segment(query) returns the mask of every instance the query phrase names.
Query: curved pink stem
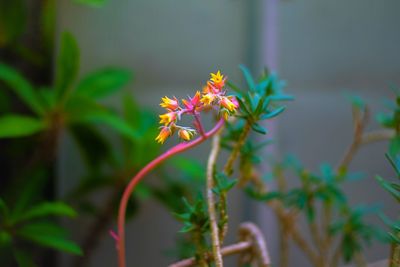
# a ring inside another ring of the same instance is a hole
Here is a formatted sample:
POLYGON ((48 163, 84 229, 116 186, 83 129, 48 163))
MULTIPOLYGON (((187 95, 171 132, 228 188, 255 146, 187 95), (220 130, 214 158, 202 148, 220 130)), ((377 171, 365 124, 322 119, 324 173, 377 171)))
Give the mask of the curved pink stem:
POLYGON ((203 135, 192 141, 187 143, 181 143, 173 147, 162 154, 149 163, 140 171, 133 177, 127 186, 122 196, 120 203, 118 217, 118 231, 117 246, 119 267, 126 267, 125 254, 125 219, 127 204, 130 197, 135 187, 145 176, 149 172, 156 167, 161 163, 172 156, 187 150, 201 143, 216 133, 224 124, 224 120, 220 119, 213 129, 203 135))

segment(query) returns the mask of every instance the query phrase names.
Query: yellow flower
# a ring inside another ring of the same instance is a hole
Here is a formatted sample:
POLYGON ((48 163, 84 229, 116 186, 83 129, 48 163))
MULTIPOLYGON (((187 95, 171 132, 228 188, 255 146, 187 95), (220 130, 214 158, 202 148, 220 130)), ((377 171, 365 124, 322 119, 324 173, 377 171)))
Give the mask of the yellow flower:
POLYGON ((221 106, 225 108, 231 112, 235 111, 237 107, 237 105, 231 101, 228 97, 222 97, 220 102, 221 106))
POLYGON ((210 80, 211 80, 215 88, 216 88, 220 90, 224 87, 226 78, 221 74, 219 70, 218 71, 216 74, 212 73, 210 74, 211 76, 210 80))
POLYGON ((212 73, 209 75, 211 75, 211 79, 209 79, 215 83, 219 83, 223 80, 223 76, 220 72, 219 69, 216 74, 212 73))
POLYGON ((158 136, 155 139, 158 143, 163 144, 167 138, 171 135, 171 131, 170 128, 167 127, 163 127, 160 132, 158 136))
POLYGON ((174 112, 170 112, 160 115, 159 116, 161 120, 160 121, 161 124, 163 124, 167 125, 174 121, 176 118, 176 113, 174 112))
POLYGON ((174 99, 171 99, 166 96, 162 98, 162 102, 160 104, 161 107, 168 109, 172 111, 177 109, 179 106, 179 104, 176 98, 174 96, 174 99))
POLYGON ((205 105, 211 105, 214 100, 215 100, 216 96, 215 94, 211 93, 206 93, 208 94, 204 94, 200 101, 205 105))
POLYGON ((180 138, 187 141, 191 140, 191 137, 192 139, 194 133, 192 131, 184 130, 186 129, 183 129, 179 130, 178 134, 180 138))

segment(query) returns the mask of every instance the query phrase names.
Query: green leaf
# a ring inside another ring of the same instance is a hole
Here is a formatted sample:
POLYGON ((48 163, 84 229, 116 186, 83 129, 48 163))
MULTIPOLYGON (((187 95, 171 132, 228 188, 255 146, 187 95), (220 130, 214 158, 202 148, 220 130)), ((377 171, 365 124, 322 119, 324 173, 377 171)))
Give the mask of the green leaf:
POLYGON ((0 63, 0 80, 7 84, 25 104, 38 114, 43 114, 44 111, 39 100, 38 96, 29 82, 20 74, 12 68, 6 65, 0 63))
POLYGON ((395 188, 388 182, 381 177, 380 176, 376 176, 375 178, 385 190, 389 192, 392 196, 396 198, 396 200, 400 202, 400 192, 395 188))
POLYGON ((400 154, 400 136, 397 136, 390 140, 389 147, 389 155, 391 155, 393 157, 400 154))
POLYGON ((79 68, 79 49, 76 41, 72 34, 68 32, 64 32, 62 35, 60 49, 57 60, 57 67, 56 72, 55 87, 59 98, 63 98, 67 92, 71 87, 77 76, 79 68))
POLYGON ((31 208, 17 217, 13 218, 13 222, 19 222, 24 221, 50 216, 60 216, 75 217, 76 213, 71 207, 66 204, 62 202, 43 202, 31 208))
POLYGON ((66 235, 67 235, 64 229, 54 224, 41 222, 42 223, 34 223, 22 226, 17 232, 18 235, 26 239, 46 247, 53 248, 57 250, 77 255, 81 255, 83 254, 80 248, 73 242, 67 239, 66 235))
POLYGON ((264 135, 267 134, 267 130, 263 127, 258 124, 259 123, 255 123, 251 125, 251 128, 255 131, 259 133, 264 135))
POLYGON ((43 108, 46 110, 51 110, 56 106, 57 102, 56 95, 56 91, 49 88, 41 87, 37 91, 42 103, 43 108))
POLYGON ((80 81, 76 89, 76 94, 92 98, 101 98, 109 95, 119 90, 128 83, 131 79, 131 74, 128 70, 115 68, 104 68, 88 75, 80 81))
POLYGON ((33 260, 32 256, 20 250, 13 250, 14 258, 15 258, 17 262, 19 267, 34 267, 38 266, 33 262, 33 260))
POLYGON ((264 120, 273 118, 277 116, 284 111, 286 107, 285 106, 281 106, 283 107, 280 107, 270 112, 268 112, 260 117, 262 118, 260 119, 264 120))
POLYGON ((12 237, 10 233, 5 231, 1 231, 0 229, 0 248, 4 246, 9 246, 12 241, 12 237))
POLYGON ((37 133, 47 128, 47 124, 43 121, 33 117, 13 114, 8 114, 0 118, 0 138, 11 138, 29 136, 37 133))
POLYGON ((250 91, 254 91, 256 87, 252 76, 249 70, 246 66, 242 65, 239 66, 239 67, 242 72, 243 75, 250 90, 250 91))
POLYGON ((100 164, 107 161, 112 156, 112 152, 111 147, 106 138, 96 128, 91 125, 81 123, 77 123, 70 126, 70 131, 76 142, 85 161, 90 168, 94 169, 100 166, 100 164))
POLYGON ((88 6, 97 8, 100 7, 104 6, 107 2, 109 0, 74 0, 74 2, 81 4, 87 5, 88 6))
POLYGON ((107 111, 102 112, 95 112, 91 113, 83 114, 80 119, 81 122, 100 124, 106 125, 112 128, 124 136, 132 139, 136 141, 140 140, 141 134, 135 129, 127 122, 116 115, 107 111))
POLYGON ((193 181, 204 181, 205 177, 206 169, 205 171, 204 165, 199 162, 192 159, 185 157, 179 156, 177 157, 173 157, 171 160, 171 164, 176 168, 178 172, 181 172, 186 176, 193 181))

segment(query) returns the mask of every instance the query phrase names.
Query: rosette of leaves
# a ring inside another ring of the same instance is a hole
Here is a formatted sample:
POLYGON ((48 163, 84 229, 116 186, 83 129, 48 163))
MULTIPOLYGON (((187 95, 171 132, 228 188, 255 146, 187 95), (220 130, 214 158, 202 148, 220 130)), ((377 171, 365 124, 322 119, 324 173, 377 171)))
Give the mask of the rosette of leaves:
POLYGON ((195 256, 199 263, 205 262, 204 255, 208 251, 209 247, 207 240, 207 235, 210 231, 209 215, 208 214, 206 201, 202 195, 198 194, 193 204, 189 203, 186 198, 183 198, 184 212, 180 213, 176 213, 175 215, 183 224, 183 228, 179 231, 182 233, 189 233, 191 236, 191 240, 194 245, 196 255, 195 256))
POLYGON ((72 218, 76 216, 76 212, 71 207, 64 203, 59 201, 44 201, 40 199, 42 188, 45 184, 46 179, 40 174, 31 176, 17 196, 7 198, 7 203, 5 198, 0 198, 0 257, 4 266, 12 265, 10 256, 12 255, 19 266, 35 266, 35 250, 29 245, 32 244, 42 247, 54 249, 58 251, 69 253, 77 255, 82 255, 81 248, 68 238, 68 234, 65 229, 60 226, 55 219, 61 217, 68 217, 72 218))
POLYGON ((293 97, 283 93, 285 82, 278 79, 277 74, 266 72, 256 81, 251 74, 248 68, 242 65, 241 64, 240 68, 246 82, 248 90, 242 90, 237 86, 230 82, 227 82, 228 86, 235 91, 235 95, 240 104, 240 113, 237 117, 244 119, 254 131, 265 135, 268 131, 260 125, 259 122, 264 120, 271 119, 277 116, 285 110, 284 106, 277 106, 277 101, 282 101, 293 100, 293 97))
MULTIPOLYGON (((377 213, 377 206, 360 206, 362 205, 354 207, 344 206, 340 211, 340 218, 333 222, 330 227, 330 233, 335 236, 339 236, 339 244, 335 253, 337 255, 341 255, 345 263, 347 263, 354 259, 357 254, 361 253, 365 245, 369 245, 373 239, 379 238, 383 237, 381 231, 375 226, 366 223, 365 218, 368 215, 377 213)), ((337 261, 340 259, 333 259, 337 261)))
POLYGON ((32 115, 27 115, 8 113, 0 115, 0 138, 7 138, 24 137, 46 132, 56 136, 61 130, 75 126, 90 128, 95 124, 102 123, 124 135, 134 137, 138 134, 133 128, 113 112, 101 104, 97 100, 118 91, 131 80, 131 74, 124 69, 112 68, 105 68, 94 72, 87 75, 78 82, 77 78, 79 69, 79 52, 77 44, 72 35, 64 32, 61 39, 61 43, 57 61, 56 76, 53 88, 35 88, 18 72, 4 64, 0 64, 0 79, 6 87, 13 91, 28 108, 32 111, 32 115))

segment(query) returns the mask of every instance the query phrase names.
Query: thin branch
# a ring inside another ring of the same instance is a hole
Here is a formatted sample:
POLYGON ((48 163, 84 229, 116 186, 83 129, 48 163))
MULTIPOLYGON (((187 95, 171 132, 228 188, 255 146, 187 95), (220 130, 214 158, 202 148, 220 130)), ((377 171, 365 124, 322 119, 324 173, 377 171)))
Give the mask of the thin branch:
MULTIPOLYGON (((252 243, 249 241, 243 241, 241 242, 227 246, 221 249, 221 252, 222 256, 227 256, 243 252, 247 250, 252 247, 252 243)), ((196 264, 196 260, 194 257, 187 259, 169 265, 169 267, 186 267, 195 266, 196 264)), ((208 253, 206 256, 207 259, 213 259, 212 254, 208 253)))
POLYGON ((252 253, 254 253, 257 258, 258 264, 258 266, 263 267, 269 267, 270 265, 270 257, 268 252, 267 245, 261 231, 255 224, 250 222, 246 222, 241 224, 239 230, 239 235, 241 240, 248 240, 252 242, 253 246, 252 253))
POLYGON ((218 131, 212 139, 212 146, 208 160, 207 167, 207 199, 209 216, 211 232, 212 248, 213 256, 215 263, 216 267, 222 267, 223 263, 221 253, 219 236, 219 232, 217 220, 216 211, 213 188, 214 188, 214 180, 215 168, 217 159, 220 149, 220 143, 221 135, 220 137, 221 130, 218 131))
POLYGON ((361 143, 364 145, 365 144, 367 144, 375 142, 384 141, 392 139, 395 135, 396 134, 394 130, 390 129, 380 129, 382 130, 377 130, 363 134, 361 143))
POLYGON ((361 114, 360 110, 356 108, 353 108, 353 123, 354 127, 353 134, 353 140, 352 142, 346 151, 338 166, 339 171, 341 169, 347 168, 362 143, 362 139, 364 130, 369 120, 369 109, 366 107, 363 113, 361 114))
POLYGON ((249 122, 246 122, 246 123, 240 136, 226 163, 224 167, 224 173, 227 175, 231 175, 233 171, 233 165, 240 153, 240 151, 243 146, 251 128, 249 122))

